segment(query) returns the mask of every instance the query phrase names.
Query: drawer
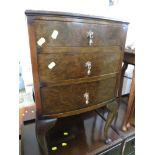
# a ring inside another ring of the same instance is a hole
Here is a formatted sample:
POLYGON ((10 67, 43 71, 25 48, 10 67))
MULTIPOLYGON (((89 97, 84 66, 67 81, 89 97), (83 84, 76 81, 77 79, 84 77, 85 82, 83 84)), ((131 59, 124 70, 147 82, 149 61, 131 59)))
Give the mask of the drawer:
POLYGON ((68 52, 55 53, 49 54, 39 54, 38 57, 38 65, 39 71, 40 81, 45 82, 57 82, 57 81, 73 79, 89 77, 97 76, 106 74, 118 72, 120 65, 120 60, 122 53, 119 49, 112 49, 94 48, 96 49, 84 50, 86 49, 72 50, 69 49, 68 52))
POLYGON ((53 114, 55 114, 62 113, 79 110, 83 108, 87 108, 90 110, 95 109, 95 106, 101 104, 101 102, 103 106, 104 102, 114 98, 115 86, 116 82, 116 78, 108 78, 110 79, 98 80, 99 81, 86 82, 75 84, 69 84, 58 86, 48 87, 50 86, 41 88, 41 95, 43 114, 46 115, 51 114, 49 115, 57 116, 53 114), (92 106, 93 108, 90 107, 92 106))
POLYGON ((120 24, 95 24, 75 22, 59 21, 54 21, 36 20, 34 24, 35 36, 36 40, 36 44, 38 48, 46 49, 48 47, 65 47, 85 46, 83 47, 89 46, 89 40, 91 40, 94 42, 90 45, 93 46, 100 46, 119 45, 123 45, 125 40, 126 28, 124 27, 120 24))
POLYGON ((99 154, 96 155, 121 155, 121 144, 122 143, 118 144, 103 152, 99 154))
POLYGON ((122 155, 127 155, 136 153, 135 152, 135 138, 133 137, 128 139, 124 142, 123 150, 122 151, 122 155))

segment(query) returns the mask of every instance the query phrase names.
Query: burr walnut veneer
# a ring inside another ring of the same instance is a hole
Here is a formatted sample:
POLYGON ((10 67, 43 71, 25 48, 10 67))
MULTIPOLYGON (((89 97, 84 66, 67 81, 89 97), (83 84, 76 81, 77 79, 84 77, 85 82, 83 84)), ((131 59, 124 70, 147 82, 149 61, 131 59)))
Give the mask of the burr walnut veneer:
POLYGON ((45 155, 48 154, 46 146, 46 132, 53 127, 58 118, 74 115, 93 110, 105 106, 110 111, 104 128, 105 140, 106 144, 111 141, 108 138, 108 129, 117 111, 117 104, 116 99, 118 88, 124 48, 128 24, 127 22, 100 17, 84 15, 66 13, 42 11, 32 11, 30 10, 26 12, 28 24, 29 38, 30 45, 32 66, 34 85, 36 108, 36 130, 38 141, 45 155))

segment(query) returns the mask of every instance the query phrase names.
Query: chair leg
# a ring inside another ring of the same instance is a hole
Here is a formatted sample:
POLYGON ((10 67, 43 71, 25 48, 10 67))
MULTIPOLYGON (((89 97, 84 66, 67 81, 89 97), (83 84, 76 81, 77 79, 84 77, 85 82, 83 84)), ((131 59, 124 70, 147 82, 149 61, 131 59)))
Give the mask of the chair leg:
POLYGON ((49 119, 41 120, 37 119, 36 122, 36 134, 37 140, 41 149, 41 151, 42 151, 44 155, 49 155, 47 143, 46 138, 46 134, 53 126, 54 128, 55 122, 56 124, 57 119, 49 119))
POLYGON ((109 112, 108 111, 108 115, 104 129, 104 136, 105 142, 106 144, 110 144, 112 140, 109 138, 108 133, 108 132, 113 120, 114 120, 114 118, 117 114, 118 103, 115 101, 114 102, 107 104, 107 108, 109 112))
POLYGON ((124 120, 122 129, 123 131, 127 131, 127 123, 128 125, 128 129, 130 125, 131 124, 128 124, 131 114, 133 110, 135 97, 135 73, 134 71, 131 85, 130 93, 129 97, 127 110, 124 120))
POLYGON ((125 72, 128 66, 128 63, 124 62, 121 73, 120 82, 118 93, 118 99, 117 100, 120 105, 121 95, 122 95, 123 81, 125 72))

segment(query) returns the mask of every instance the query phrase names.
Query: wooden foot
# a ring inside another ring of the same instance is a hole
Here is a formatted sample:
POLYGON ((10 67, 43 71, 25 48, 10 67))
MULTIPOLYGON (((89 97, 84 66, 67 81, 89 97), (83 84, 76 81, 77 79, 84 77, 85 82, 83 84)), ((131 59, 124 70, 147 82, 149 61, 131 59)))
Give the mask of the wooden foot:
POLYGON ((127 131, 127 128, 124 124, 122 128, 123 131, 127 131))
POLYGON ((115 101, 114 102, 107 104, 107 108, 109 112, 108 111, 108 115, 104 129, 104 139, 106 140, 104 140, 106 144, 110 144, 112 141, 108 136, 108 132, 113 120, 114 120, 114 118, 117 114, 118 103, 115 101))
POLYGON ((131 126, 130 122, 128 122, 126 126, 128 127, 126 128, 130 128, 131 126))
POLYGON ((42 151, 44 155, 49 155, 49 153, 46 139, 46 135, 49 130, 53 127, 54 127, 55 123, 56 123, 57 119, 49 119, 41 120, 37 119, 36 122, 36 134, 37 140, 41 149, 41 151, 42 151))

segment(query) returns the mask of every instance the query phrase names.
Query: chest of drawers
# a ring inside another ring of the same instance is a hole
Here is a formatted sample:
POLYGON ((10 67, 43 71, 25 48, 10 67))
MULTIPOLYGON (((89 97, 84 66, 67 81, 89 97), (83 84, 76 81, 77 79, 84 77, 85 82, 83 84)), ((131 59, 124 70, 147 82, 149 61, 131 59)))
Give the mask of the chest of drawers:
POLYGON ((37 119, 36 124, 36 128, 38 132, 38 140, 46 151, 44 137, 47 130, 55 124, 58 118, 69 116, 86 112, 105 106, 109 109, 109 119, 105 126, 105 136, 106 142, 109 142, 108 137, 108 129, 112 121, 117 110, 116 96, 118 90, 120 73, 127 30, 128 24, 129 23, 121 21, 100 17, 66 13, 39 11, 32 11, 30 10, 26 12, 28 24, 29 37, 31 56, 34 85, 36 105, 36 113, 37 119))

